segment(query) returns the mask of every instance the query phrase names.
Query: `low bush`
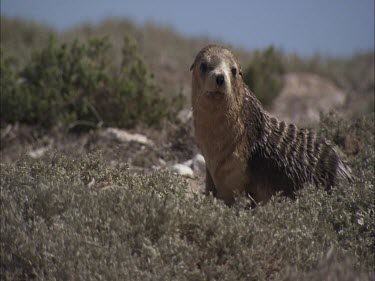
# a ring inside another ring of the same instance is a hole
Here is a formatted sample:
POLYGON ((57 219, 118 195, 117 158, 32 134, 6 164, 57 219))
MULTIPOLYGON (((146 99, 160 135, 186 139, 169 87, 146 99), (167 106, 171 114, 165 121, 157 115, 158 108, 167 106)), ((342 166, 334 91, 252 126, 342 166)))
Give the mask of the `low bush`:
POLYGON ((158 125, 162 119, 178 111, 180 105, 172 104, 173 100, 162 96, 157 89, 153 82, 152 77, 139 53, 134 39, 125 36, 123 51, 122 65, 120 69, 113 68, 110 62, 109 51, 111 45, 107 39, 92 39, 85 43, 80 43, 76 40, 70 45, 60 44, 51 36, 47 46, 43 49, 34 53, 30 62, 18 73, 13 69, 7 58, 2 58, 1 65, 2 69, 1 74, 1 118, 2 122, 11 123, 18 122, 36 125, 46 128, 58 127, 73 128, 95 127, 102 124, 106 126, 131 127, 142 124, 149 126, 158 125))
POLYGON ((13 62, 11 58, 5 56, 2 50, 0 48, 0 89, 1 93, 0 98, 0 119, 1 123, 5 123, 5 117, 11 122, 20 118, 23 114, 22 109, 25 108, 25 101, 23 97, 18 89, 17 77, 13 62))
MULTIPOLYGON (((299 192, 294 201, 277 195, 267 204, 251 210, 246 210, 247 200, 243 197, 230 209, 214 198, 192 193, 184 181, 166 172, 158 171, 151 174, 131 174, 125 165, 106 166, 99 154, 90 154, 74 160, 53 153, 42 161, 23 158, 14 164, 1 165, 1 191, 0 195, 1 211, 1 280, 231 280, 369 280, 374 277, 375 215, 374 188, 373 184, 374 172, 372 165, 361 166, 355 159, 361 155, 373 163, 374 155, 373 138, 362 139, 366 134, 366 124, 374 123, 374 118, 356 122, 355 127, 366 152, 360 151, 348 159, 354 171, 365 170, 353 184, 342 183, 329 195, 323 190, 310 186, 299 192)), ((345 135, 354 127, 344 125, 333 134, 345 135)), ((336 122, 327 120, 322 127, 336 122)))
POLYGON ((255 51, 253 57, 249 66, 245 69, 244 74, 244 81, 255 94, 262 104, 267 107, 271 104, 273 100, 277 97, 281 90, 283 84, 282 81, 282 75, 284 72, 284 68, 283 64, 282 55, 276 50, 271 46, 266 49, 261 51, 255 51))
POLYGON ((375 140, 375 114, 373 113, 367 114, 353 119, 353 121, 349 122, 335 113, 321 116, 321 121, 318 129, 318 133, 338 144, 347 157, 355 174, 356 174, 358 178, 365 178, 372 181, 371 176, 375 166, 374 148, 375 140))

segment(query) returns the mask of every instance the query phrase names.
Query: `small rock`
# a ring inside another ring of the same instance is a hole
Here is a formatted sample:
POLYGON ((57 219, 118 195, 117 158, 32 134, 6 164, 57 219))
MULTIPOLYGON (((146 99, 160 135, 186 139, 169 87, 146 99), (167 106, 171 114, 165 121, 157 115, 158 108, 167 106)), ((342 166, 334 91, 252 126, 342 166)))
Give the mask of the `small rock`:
POLYGON ((154 143, 145 136, 137 133, 133 134, 129 133, 124 130, 119 129, 115 128, 108 128, 103 132, 104 136, 111 136, 115 138, 117 140, 121 142, 134 142, 146 145, 150 145, 150 146, 154 143))
POLYGON ((50 147, 49 146, 47 147, 43 147, 30 151, 27 153, 31 158, 36 159, 41 157, 48 151, 50 147))
POLYGON ((94 186, 95 184, 95 178, 93 178, 88 184, 87 186, 90 188, 94 186))
POLYGON ((205 160, 202 154, 198 154, 192 159, 193 165, 192 164, 194 171, 205 171, 205 166, 206 168, 205 161, 205 160))
POLYGON ((194 177, 194 173, 192 169, 190 167, 183 164, 176 164, 171 167, 171 170, 182 176, 192 178, 194 177))
POLYGON ((184 109, 180 111, 179 112, 177 115, 177 119, 182 123, 187 123, 192 117, 192 110, 190 109, 184 109))
POLYGON ((187 161, 186 161, 181 164, 185 165, 189 167, 192 167, 193 165, 193 160, 192 159, 187 161))
POLYGON ((165 166, 167 164, 165 160, 161 158, 159 158, 158 161, 161 166, 165 166))

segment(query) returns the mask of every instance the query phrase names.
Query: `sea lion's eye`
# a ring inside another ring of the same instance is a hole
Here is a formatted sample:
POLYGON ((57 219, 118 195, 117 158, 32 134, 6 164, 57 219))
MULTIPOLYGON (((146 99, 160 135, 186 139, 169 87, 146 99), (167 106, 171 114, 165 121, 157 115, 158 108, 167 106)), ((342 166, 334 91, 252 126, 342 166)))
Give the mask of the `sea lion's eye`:
POLYGON ((233 76, 234 77, 235 77, 237 73, 237 70, 234 66, 231 70, 231 72, 233 76))
POLYGON ((208 67, 207 64, 208 63, 202 62, 200 65, 200 69, 202 73, 205 73, 206 72, 208 67))

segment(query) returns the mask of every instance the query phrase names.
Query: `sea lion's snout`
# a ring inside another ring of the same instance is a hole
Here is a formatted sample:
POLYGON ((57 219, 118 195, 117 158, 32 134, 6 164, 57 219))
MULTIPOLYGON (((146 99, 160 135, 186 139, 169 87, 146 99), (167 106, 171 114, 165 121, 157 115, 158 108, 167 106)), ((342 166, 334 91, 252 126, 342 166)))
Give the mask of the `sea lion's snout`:
POLYGON ((204 89, 205 87, 206 92, 210 92, 209 97, 216 96, 221 98, 230 94, 231 83, 230 78, 228 75, 228 67, 226 62, 220 58, 216 58, 211 65, 211 69, 208 70, 203 79, 204 89))
POLYGON ((217 75, 216 76, 216 83, 218 86, 222 86, 224 84, 225 80, 225 78, 223 74, 219 74, 217 75))

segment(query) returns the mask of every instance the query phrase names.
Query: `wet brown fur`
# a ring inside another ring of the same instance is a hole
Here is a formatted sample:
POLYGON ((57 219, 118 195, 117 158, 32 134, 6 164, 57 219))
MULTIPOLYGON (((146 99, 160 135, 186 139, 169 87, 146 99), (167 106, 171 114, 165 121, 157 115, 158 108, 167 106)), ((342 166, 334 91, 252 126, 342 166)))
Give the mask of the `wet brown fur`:
POLYGON ((339 150, 328 141, 317 136, 314 132, 303 129, 298 129, 295 125, 282 122, 271 116, 264 110, 259 102, 243 81, 240 65, 237 58, 226 48, 215 45, 209 45, 199 52, 191 68, 192 72, 192 100, 195 135, 196 141, 206 161, 206 194, 211 192, 217 197, 222 199, 229 205, 233 203, 234 196, 244 192, 253 198, 255 202, 267 202, 274 193, 279 192, 291 197, 294 191, 301 188, 306 182, 325 186, 328 190, 336 183, 338 178, 352 179, 350 169, 342 159, 339 150), (226 73, 226 88, 219 90, 221 94, 207 94, 205 87, 212 71, 219 73, 227 72, 229 66, 237 69, 237 75, 233 76, 226 73), (204 74, 199 67, 202 62, 208 64, 208 69, 204 74))

